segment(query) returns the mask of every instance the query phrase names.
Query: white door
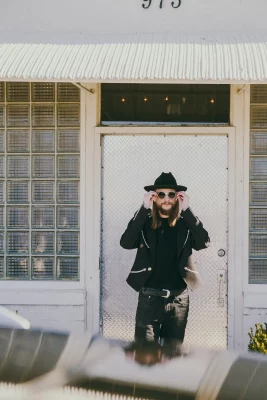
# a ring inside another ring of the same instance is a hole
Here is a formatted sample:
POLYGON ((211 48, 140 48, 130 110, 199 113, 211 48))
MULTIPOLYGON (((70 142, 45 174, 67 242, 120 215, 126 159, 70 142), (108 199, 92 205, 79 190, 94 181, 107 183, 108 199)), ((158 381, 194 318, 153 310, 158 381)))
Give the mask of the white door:
POLYGON ((133 262, 137 250, 124 250, 119 246, 120 237, 134 213, 142 203, 145 185, 151 184, 163 172, 172 172, 178 183, 187 186, 192 210, 199 218, 209 233, 212 245, 207 249, 193 253, 204 285, 196 292, 190 294, 190 310, 185 343, 197 346, 208 346, 224 348, 227 346, 227 278, 228 184, 228 135, 189 135, 103 136, 102 145, 102 223, 101 256, 101 323, 104 336, 132 340, 134 332, 134 323, 137 300, 137 294, 125 281, 133 262))

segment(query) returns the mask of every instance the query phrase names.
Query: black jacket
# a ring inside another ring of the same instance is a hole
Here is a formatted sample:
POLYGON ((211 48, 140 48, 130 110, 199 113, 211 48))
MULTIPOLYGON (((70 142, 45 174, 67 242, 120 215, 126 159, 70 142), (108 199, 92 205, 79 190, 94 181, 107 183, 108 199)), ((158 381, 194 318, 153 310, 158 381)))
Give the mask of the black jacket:
MULTIPOLYGON (((156 230, 151 228, 151 210, 142 206, 135 214, 128 225, 120 240, 120 245, 125 249, 138 249, 134 263, 130 272, 127 278, 127 282, 134 290, 138 291, 142 288, 149 277, 155 264, 156 230)), ((210 239, 207 232, 200 221, 192 212, 190 208, 181 212, 181 217, 177 222, 177 266, 180 270, 181 275, 192 291, 196 283, 197 275, 198 274, 194 267, 191 256, 192 254, 192 249, 199 250, 203 249, 209 246, 210 239)))

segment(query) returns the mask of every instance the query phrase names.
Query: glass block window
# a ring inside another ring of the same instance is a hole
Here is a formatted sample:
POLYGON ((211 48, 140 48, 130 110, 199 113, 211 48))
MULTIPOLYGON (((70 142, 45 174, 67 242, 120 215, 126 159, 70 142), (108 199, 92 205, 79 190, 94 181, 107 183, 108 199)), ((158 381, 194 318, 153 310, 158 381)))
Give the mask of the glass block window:
POLYGON ((8 127, 26 127, 30 126, 30 107, 29 105, 21 104, 8 104, 6 108, 6 114, 7 114, 6 118, 6 122, 8 127))
POLYGON ((8 82, 6 86, 7 98, 7 102, 13 102, 17 103, 22 102, 29 102, 30 100, 29 84, 26 82, 20 82, 22 83, 14 82, 8 82))
POLYGON ((4 82, 0 82, 0 102, 4 102, 5 100, 5 84, 4 82))
POLYGON ((0 129, 1 127, 3 128, 5 124, 5 109, 4 105, 1 105, 0 103, 0 129))
POLYGON ((0 279, 23 280, 79 280, 80 226, 80 209, 79 204, 80 192, 80 93, 77 87, 68 83, 54 83, 0 82, 0 279))
POLYGON ((250 164, 249 211, 249 283, 254 284, 267 284, 267 85, 251 85, 250 128, 250 164))
MULTIPOLYGON (((52 83, 33 83, 32 86, 32 101, 35 102, 42 102, 40 103, 47 102, 54 102, 55 100, 55 85, 52 83)), ((78 100, 77 100, 79 103, 79 93, 78 96, 78 100)), ((58 101, 60 101, 59 98, 58 101)))

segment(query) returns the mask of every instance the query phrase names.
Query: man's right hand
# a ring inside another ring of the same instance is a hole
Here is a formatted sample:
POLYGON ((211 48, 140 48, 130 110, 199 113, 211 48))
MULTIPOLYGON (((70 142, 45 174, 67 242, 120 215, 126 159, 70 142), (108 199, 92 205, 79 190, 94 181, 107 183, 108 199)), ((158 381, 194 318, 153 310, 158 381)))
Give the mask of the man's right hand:
POLYGON ((150 191, 146 193, 145 192, 143 202, 143 206, 148 209, 151 208, 152 204, 154 200, 157 196, 157 193, 154 191, 150 191))

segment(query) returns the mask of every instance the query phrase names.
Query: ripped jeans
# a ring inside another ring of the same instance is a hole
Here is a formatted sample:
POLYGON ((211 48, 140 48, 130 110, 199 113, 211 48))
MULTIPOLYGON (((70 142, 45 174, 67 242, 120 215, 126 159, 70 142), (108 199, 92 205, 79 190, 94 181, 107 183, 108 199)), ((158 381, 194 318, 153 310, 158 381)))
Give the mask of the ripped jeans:
POLYGON ((188 289, 185 289, 182 293, 175 297, 165 298, 151 295, 149 296, 143 294, 141 289, 139 294, 135 325, 135 340, 140 342, 151 341, 158 343, 170 344, 173 342, 183 342, 187 323, 189 308, 189 298, 188 289))

